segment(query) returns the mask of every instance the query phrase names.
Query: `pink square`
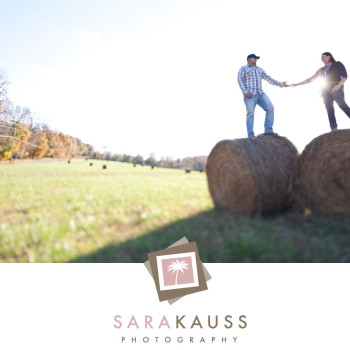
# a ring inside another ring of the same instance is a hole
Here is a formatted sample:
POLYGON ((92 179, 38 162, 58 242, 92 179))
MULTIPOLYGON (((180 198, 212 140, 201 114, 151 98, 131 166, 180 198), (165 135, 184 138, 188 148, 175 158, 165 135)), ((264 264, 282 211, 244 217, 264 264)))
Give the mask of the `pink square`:
POLYGON ((194 277, 192 260, 192 256, 186 256, 182 257, 180 256, 175 258, 165 259, 162 260, 162 266, 164 282, 164 286, 174 286, 183 284, 194 283, 194 277))

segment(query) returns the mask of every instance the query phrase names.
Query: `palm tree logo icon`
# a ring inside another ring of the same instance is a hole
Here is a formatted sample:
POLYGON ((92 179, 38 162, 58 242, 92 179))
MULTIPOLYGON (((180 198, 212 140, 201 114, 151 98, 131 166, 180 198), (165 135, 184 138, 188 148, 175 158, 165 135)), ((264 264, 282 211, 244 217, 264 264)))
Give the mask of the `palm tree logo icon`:
POLYGON ((168 273, 169 271, 173 271, 172 273, 173 275, 176 271, 175 285, 177 285, 178 274, 180 270, 183 274, 185 269, 186 271, 188 268, 188 263, 187 263, 184 261, 180 261, 176 259, 176 262, 172 262, 168 267, 168 273))

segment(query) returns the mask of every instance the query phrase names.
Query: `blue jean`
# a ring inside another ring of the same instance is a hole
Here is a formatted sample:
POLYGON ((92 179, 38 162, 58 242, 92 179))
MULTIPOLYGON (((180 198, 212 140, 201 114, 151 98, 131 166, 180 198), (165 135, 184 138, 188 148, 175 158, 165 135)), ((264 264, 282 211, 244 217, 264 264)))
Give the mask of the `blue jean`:
POLYGON ((267 95, 263 92, 262 94, 256 94, 251 96, 253 97, 247 98, 244 94, 244 100, 246 107, 247 112, 246 121, 248 137, 254 136, 253 126, 254 128, 254 114, 256 105, 258 105, 266 112, 265 119, 264 127, 265 129, 265 133, 273 133, 274 113, 274 107, 267 95))
POLYGON ((342 88, 337 91, 333 93, 331 91, 323 90, 322 93, 323 98, 324 102, 327 112, 331 129, 333 129, 337 127, 334 108, 334 101, 336 101, 340 109, 342 109, 346 115, 350 118, 350 108, 346 103, 344 97, 344 88, 342 88))

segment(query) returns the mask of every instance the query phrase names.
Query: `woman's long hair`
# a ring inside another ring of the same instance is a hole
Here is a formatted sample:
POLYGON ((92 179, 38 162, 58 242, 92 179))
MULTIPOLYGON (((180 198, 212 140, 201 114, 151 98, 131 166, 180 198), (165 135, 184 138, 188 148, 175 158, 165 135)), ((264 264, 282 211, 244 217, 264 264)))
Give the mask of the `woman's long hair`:
POLYGON ((324 55, 328 57, 329 57, 329 58, 331 62, 331 63, 335 63, 336 61, 333 56, 330 52, 325 52, 321 54, 324 55))

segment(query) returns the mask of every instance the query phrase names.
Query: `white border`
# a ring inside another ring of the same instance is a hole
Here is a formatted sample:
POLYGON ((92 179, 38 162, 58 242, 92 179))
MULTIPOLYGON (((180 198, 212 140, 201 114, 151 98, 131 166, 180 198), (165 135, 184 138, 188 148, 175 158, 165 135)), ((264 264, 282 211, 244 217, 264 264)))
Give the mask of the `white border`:
POLYGON ((199 286, 198 275, 196 257, 195 252, 191 252, 187 253, 183 253, 166 255, 156 256, 158 272, 160 288, 161 291, 166 290, 172 290, 193 287, 197 287, 199 286), (189 283, 177 285, 165 286, 164 283, 162 261, 166 259, 180 258, 181 257, 191 257, 193 272, 194 281, 193 283, 189 283))

